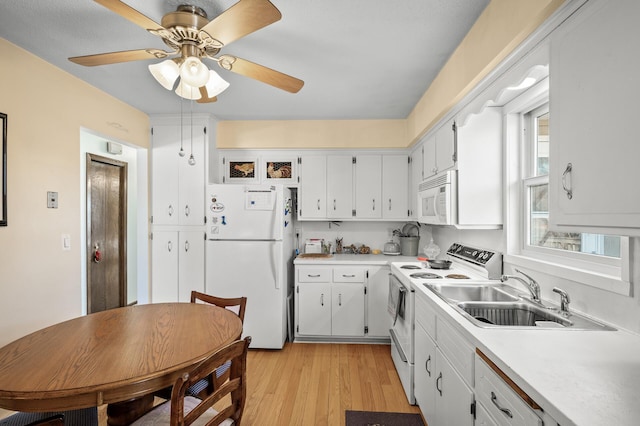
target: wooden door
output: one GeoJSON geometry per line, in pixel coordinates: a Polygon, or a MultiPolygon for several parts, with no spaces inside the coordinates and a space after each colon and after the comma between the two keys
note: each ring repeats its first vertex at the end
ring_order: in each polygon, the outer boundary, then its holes
{"type": "Polygon", "coordinates": [[[126,305],[126,278],[127,274],[126,253],[126,221],[127,163],[87,153],[87,197],[86,201],[87,217],[87,312],[92,313],[126,305]]]}

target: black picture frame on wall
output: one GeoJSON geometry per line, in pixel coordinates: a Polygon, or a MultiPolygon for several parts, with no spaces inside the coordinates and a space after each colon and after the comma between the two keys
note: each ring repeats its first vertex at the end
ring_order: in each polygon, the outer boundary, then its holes
{"type": "Polygon", "coordinates": [[[1,140],[2,145],[1,148],[2,157],[0,163],[1,168],[0,173],[2,195],[0,198],[0,226],[7,226],[7,115],[3,113],[0,113],[0,128],[2,129],[1,140]]]}

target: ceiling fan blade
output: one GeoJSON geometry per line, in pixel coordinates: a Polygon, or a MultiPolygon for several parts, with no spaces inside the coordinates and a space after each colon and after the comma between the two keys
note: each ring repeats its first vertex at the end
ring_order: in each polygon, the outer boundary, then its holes
{"type": "Polygon", "coordinates": [[[93,0],[96,2],[125,18],[137,25],[147,30],[153,30],[162,29],[162,26],[133,8],[119,0],[93,0]]]}
{"type": "Polygon", "coordinates": [[[80,65],[89,66],[94,66],[118,63],[131,61],[155,59],[162,59],[174,53],[156,49],[140,49],[138,50],[122,51],[74,57],[69,58],[69,60],[80,65]]]}
{"type": "Polygon", "coordinates": [[[221,55],[218,63],[221,67],[228,70],[257,80],[283,90],[293,93],[297,93],[304,85],[304,81],[261,65],[243,59],[228,55],[221,55]]]}
{"type": "Polygon", "coordinates": [[[210,98],[207,91],[206,86],[203,86],[199,88],[199,89],[201,96],[201,98],[197,100],[197,103],[209,103],[216,102],[218,97],[214,96],[210,98]]]}
{"type": "Polygon", "coordinates": [[[241,0],[232,6],[203,27],[201,29],[213,38],[219,41],[224,45],[228,44],[281,19],[282,16],[279,10],[268,0],[241,0]]]}

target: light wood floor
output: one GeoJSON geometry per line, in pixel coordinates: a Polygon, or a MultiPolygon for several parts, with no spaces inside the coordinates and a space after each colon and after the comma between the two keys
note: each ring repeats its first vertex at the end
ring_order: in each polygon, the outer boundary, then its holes
{"type": "MultiPolygon", "coordinates": [[[[392,362],[389,345],[292,343],[287,343],[283,350],[249,350],[247,377],[247,398],[242,425],[247,426],[345,426],[345,410],[357,410],[419,413],[418,407],[409,405],[392,362]]],[[[105,405],[99,408],[100,425],[106,425],[105,405]]],[[[11,413],[0,409],[0,418],[11,413]]]]}
{"type": "Polygon", "coordinates": [[[248,389],[243,421],[244,425],[284,426],[289,425],[319,425],[336,426],[345,424],[345,410],[359,410],[419,413],[418,407],[409,405],[392,362],[389,345],[324,344],[288,343],[282,351],[250,350],[248,357],[247,385],[248,389]]]}

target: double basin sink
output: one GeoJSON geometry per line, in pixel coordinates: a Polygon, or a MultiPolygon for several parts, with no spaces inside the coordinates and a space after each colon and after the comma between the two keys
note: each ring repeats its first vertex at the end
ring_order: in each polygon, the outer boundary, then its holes
{"type": "Polygon", "coordinates": [[[455,309],[476,326],[486,328],[527,328],[550,329],[555,328],[579,330],[616,330],[613,328],[573,312],[564,312],[556,307],[543,305],[528,299],[517,289],[506,284],[464,283],[466,284],[423,284],[455,309]]]}

